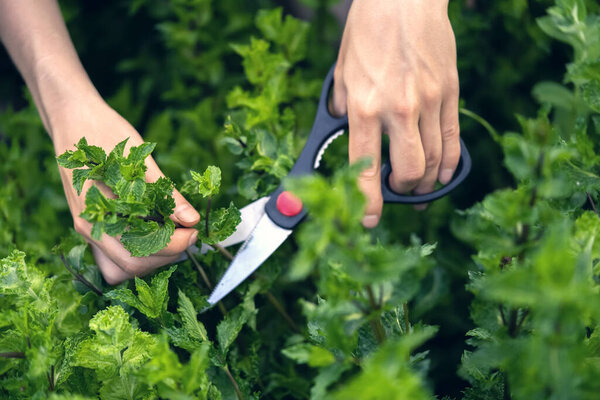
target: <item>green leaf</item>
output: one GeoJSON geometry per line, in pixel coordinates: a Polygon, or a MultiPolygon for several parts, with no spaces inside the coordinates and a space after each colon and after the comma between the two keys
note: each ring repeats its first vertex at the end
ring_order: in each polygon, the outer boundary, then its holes
{"type": "Polygon", "coordinates": [[[199,194],[203,197],[212,197],[218,193],[220,188],[221,180],[221,171],[218,167],[212,166],[208,166],[205,171],[201,174],[194,171],[190,171],[193,180],[196,185],[195,186],[196,193],[193,194],[199,194]]]}
{"type": "Polygon", "coordinates": [[[240,304],[233,309],[229,311],[222,321],[217,326],[217,340],[219,344],[219,348],[224,355],[233,342],[234,342],[244,325],[252,319],[257,312],[252,298],[247,297],[244,302],[240,304]]]}
{"type": "Polygon", "coordinates": [[[363,363],[361,372],[334,393],[333,399],[354,399],[358,398],[379,399],[431,399],[427,389],[407,363],[399,363],[398,360],[408,358],[411,350],[421,344],[435,333],[435,328],[429,327],[419,331],[415,332],[398,340],[390,340],[385,343],[363,363]]]}
{"type": "Polygon", "coordinates": [[[112,306],[96,314],[90,321],[90,329],[94,332],[93,336],[81,342],[78,347],[74,359],[74,365],[95,370],[101,380],[107,380],[122,374],[127,374],[139,368],[149,357],[156,340],[149,334],[133,328],[129,321],[129,315],[119,306],[112,306]]]}
{"type": "Polygon", "coordinates": [[[157,252],[164,248],[169,243],[170,238],[173,234],[175,229],[175,225],[170,219],[166,219],[162,225],[154,221],[150,221],[142,223],[138,223],[123,234],[121,238],[121,242],[128,251],[135,257],[143,257],[148,256],[157,252]]]}
{"type": "Polygon", "coordinates": [[[135,277],[135,283],[137,296],[130,290],[126,288],[122,288],[116,289],[105,294],[107,298],[118,300],[123,302],[137,309],[146,316],[151,319],[160,319],[166,311],[168,300],[168,282],[170,277],[177,267],[173,266],[168,269],[153,275],[150,286],[141,278],[135,277]]]}
{"type": "Polygon", "coordinates": [[[282,350],[282,353],[287,357],[301,364],[306,363],[312,367],[324,367],[332,364],[335,360],[334,355],[329,351],[327,349],[306,343],[299,343],[282,350]]]}
{"type": "Polygon", "coordinates": [[[208,225],[209,235],[206,237],[206,230],[199,226],[198,240],[208,244],[214,244],[223,241],[234,233],[238,225],[241,221],[241,214],[232,201],[228,208],[221,208],[211,211],[209,218],[208,225]]]}
{"type": "Polygon", "coordinates": [[[600,114],[600,81],[592,81],[583,85],[582,86],[582,91],[583,99],[592,110],[600,114]]]}
{"type": "Polygon", "coordinates": [[[88,178],[89,177],[92,170],[90,169],[75,169],[73,172],[73,185],[76,190],[78,195],[80,195],[84,184],[85,182],[88,178]]]}
{"type": "Polygon", "coordinates": [[[71,169],[83,167],[87,164],[82,160],[86,160],[83,151],[79,150],[75,151],[67,150],[56,158],[59,165],[65,168],[71,169]],[[76,154],[77,151],[80,152],[76,154]]]}
{"type": "Polygon", "coordinates": [[[175,345],[191,352],[200,347],[204,342],[210,343],[204,325],[197,320],[197,313],[190,299],[180,290],[179,292],[178,305],[178,315],[181,322],[181,327],[175,328],[177,327],[168,328],[167,333],[175,345]]]}
{"type": "Polygon", "coordinates": [[[209,340],[203,324],[197,320],[197,313],[190,299],[180,290],[178,294],[178,310],[180,317],[181,315],[183,329],[189,337],[194,339],[200,342],[209,340]]]}

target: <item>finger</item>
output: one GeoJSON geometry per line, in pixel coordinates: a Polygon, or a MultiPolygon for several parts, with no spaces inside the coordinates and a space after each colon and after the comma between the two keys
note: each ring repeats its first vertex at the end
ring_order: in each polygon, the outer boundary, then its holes
{"type": "Polygon", "coordinates": [[[458,111],[459,107],[459,99],[458,78],[456,78],[444,98],[441,109],[441,119],[442,155],[439,171],[439,181],[445,185],[451,180],[460,158],[460,132],[458,111]]]}
{"type": "Polygon", "coordinates": [[[200,220],[200,216],[199,214],[177,189],[173,189],[173,195],[176,206],[173,214],[171,218],[174,222],[178,223],[183,226],[191,227],[197,224],[200,220]]]}
{"type": "Polygon", "coordinates": [[[188,228],[176,228],[171,238],[171,239],[167,246],[158,252],[153,255],[158,256],[175,256],[179,255],[183,252],[188,248],[196,243],[197,239],[198,231],[194,229],[188,228]]]}
{"type": "Polygon", "coordinates": [[[365,111],[361,106],[355,105],[349,105],[348,111],[349,125],[349,158],[350,164],[368,156],[371,162],[369,166],[363,170],[358,178],[358,186],[365,195],[367,200],[366,210],[362,222],[366,228],[372,228],[377,225],[381,215],[383,200],[382,201],[380,172],[381,166],[381,125],[378,119],[373,113],[365,111]]]}
{"type": "Polygon", "coordinates": [[[419,129],[418,116],[417,112],[409,111],[400,113],[396,113],[394,118],[387,121],[386,126],[388,134],[390,138],[390,159],[392,170],[389,180],[389,184],[394,191],[398,193],[407,193],[414,189],[423,178],[425,173],[425,157],[419,129]]]}
{"type": "MultiPolygon", "coordinates": [[[[442,142],[440,128],[440,113],[441,101],[431,107],[422,114],[419,123],[419,127],[425,160],[425,173],[422,179],[417,185],[414,190],[414,194],[420,194],[429,193],[434,190],[438,175],[442,152],[442,142]]],[[[427,204],[420,204],[415,206],[416,209],[423,210],[427,207],[427,204]]]]}
{"type": "MultiPolygon", "coordinates": [[[[175,201],[175,208],[171,218],[174,222],[187,227],[192,227],[200,221],[200,216],[199,214],[177,189],[174,189],[172,194],[175,201]]],[[[160,170],[158,166],[152,157],[148,157],[146,160],[147,169],[146,178],[148,182],[154,182],[165,175],[160,170]]]]}
{"type": "Polygon", "coordinates": [[[336,116],[341,116],[347,114],[347,94],[346,90],[341,74],[341,64],[338,64],[334,72],[334,80],[333,91],[332,96],[328,105],[331,113],[336,116]]]}
{"type": "Polygon", "coordinates": [[[133,276],[122,269],[107,256],[100,248],[100,247],[93,243],[90,243],[94,257],[99,268],[106,282],[110,285],[116,285],[124,281],[132,278],[133,276]]]}
{"type": "Polygon", "coordinates": [[[162,254],[164,255],[153,255],[146,257],[133,257],[123,246],[118,239],[104,234],[101,242],[96,241],[92,244],[99,248],[105,256],[109,258],[115,265],[129,275],[130,278],[134,276],[143,276],[148,274],[160,267],[171,263],[177,260],[181,252],[178,252],[174,255],[162,254]]]}

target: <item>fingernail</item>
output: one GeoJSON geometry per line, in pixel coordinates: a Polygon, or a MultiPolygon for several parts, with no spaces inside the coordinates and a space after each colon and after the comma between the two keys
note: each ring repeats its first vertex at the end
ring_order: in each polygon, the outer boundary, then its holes
{"type": "Polygon", "coordinates": [[[198,233],[199,232],[195,231],[190,238],[188,246],[189,247],[195,244],[197,240],[198,233]]]}
{"type": "Polygon", "coordinates": [[[197,213],[192,207],[188,205],[183,205],[185,206],[180,207],[175,214],[175,215],[180,221],[188,223],[192,223],[198,218],[198,214],[197,213]]]}
{"type": "Polygon", "coordinates": [[[439,175],[439,179],[440,183],[444,184],[444,185],[448,183],[452,178],[453,174],[453,169],[449,169],[447,167],[446,169],[442,169],[439,175]]]}
{"type": "Polygon", "coordinates": [[[414,209],[420,211],[422,211],[426,209],[428,205],[425,203],[423,204],[418,204],[414,205],[414,209]]]}
{"type": "Polygon", "coordinates": [[[379,217],[376,215],[367,215],[362,219],[362,223],[365,228],[373,228],[378,225],[379,217]]]}

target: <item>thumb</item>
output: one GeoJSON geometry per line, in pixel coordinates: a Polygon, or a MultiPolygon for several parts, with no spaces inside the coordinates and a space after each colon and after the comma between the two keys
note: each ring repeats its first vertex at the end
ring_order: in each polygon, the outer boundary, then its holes
{"type": "MultiPolygon", "coordinates": [[[[175,208],[171,218],[174,222],[186,227],[192,227],[200,221],[200,215],[178,190],[173,189],[173,197],[175,201],[175,208]]],[[[152,157],[147,157],[146,162],[147,169],[146,176],[146,180],[149,182],[154,182],[165,175],[160,170],[158,166],[152,157]]]]}
{"type": "Polygon", "coordinates": [[[328,104],[329,110],[331,114],[339,117],[347,114],[347,95],[345,86],[341,77],[339,66],[336,66],[334,73],[334,81],[332,93],[328,104]]]}
{"type": "Polygon", "coordinates": [[[192,227],[200,221],[200,215],[184,197],[178,190],[174,189],[173,194],[176,206],[173,214],[171,218],[174,222],[186,227],[192,227]]]}

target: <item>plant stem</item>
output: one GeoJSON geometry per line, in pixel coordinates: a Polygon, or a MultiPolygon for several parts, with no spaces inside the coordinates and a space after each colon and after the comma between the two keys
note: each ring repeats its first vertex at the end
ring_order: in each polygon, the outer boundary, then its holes
{"type": "Polygon", "coordinates": [[[511,400],[511,396],[510,391],[508,379],[506,372],[503,373],[504,377],[504,385],[503,396],[503,400],[511,400]]]}
{"type": "Polygon", "coordinates": [[[25,359],[25,357],[26,357],[24,352],[2,352],[1,354],[0,352],[0,357],[5,358],[10,358],[25,359]]]}
{"type": "Polygon", "coordinates": [[[513,338],[516,337],[517,333],[517,324],[518,310],[516,309],[511,309],[509,316],[508,327],[508,331],[509,335],[513,338]]]}
{"type": "Polygon", "coordinates": [[[47,373],[47,377],[49,385],[49,390],[50,392],[54,391],[54,365],[51,365],[51,367],[50,372],[47,373]]]}
{"type": "MultiPolygon", "coordinates": [[[[386,334],[383,325],[382,325],[379,313],[378,312],[375,316],[371,315],[370,318],[370,323],[375,337],[378,343],[381,344],[386,340],[386,334]]],[[[366,285],[366,289],[368,297],[371,313],[379,311],[379,308],[375,301],[375,297],[371,285],[366,285]]]]}
{"type": "Polygon", "coordinates": [[[62,253],[61,252],[60,257],[66,269],[78,280],[82,283],[99,296],[103,295],[102,291],[92,283],[87,280],[87,279],[77,272],[72,269],[69,265],[66,259],[62,253]]]}
{"type": "Polygon", "coordinates": [[[226,364],[223,368],[223,369],[228,377],[236,393],[238,400],[242,400],[244,399],[243,394],[242,394],[238,385],[230,371],[227,365],[226,364]]]}
{"type": "Polygon", "coordinates": [[[404,318],[405,330],[405,334],[408,334],[410,330],[409,313],[408,305],[407,303],[403,303],[404,318]]]}
{"type": "Polygon", "coordinates": [[[586,192],[588,200],[589,201],[594,212],[599,216],[600,216],[600,214],[590,193],[588,192],[586,192]]]}
{"type": "Polygon", "coordinates": [[[498,142],[500,138],[500,136],[496,130],[483,118],[475,113],[469,110],[464,108],[460,108],[458,112],[474,120],[483,126],[490,134],[495,141],[498,142]]]}
{"type": "Polygon", "coordinates": [[[190,249],[186,249],[185,251],[188,257],[193,263],[196,267],[202,278],[209,290],[212,290],[212,286],[210,281],[204,269],[200,263],[199,263],[195,257],[189,250],[190,249]]]}
{"type": "Polygon", "coordinates": [[[502,323],[505,327],[507,324],[504,312],[504,309],[502,304],[499,304],[499,309],[502,322],[502,323]]]}
{"type": "MultiPolygon", "coordinates": [[[[204,269],[200,263],[190,251],[187,248],[185,251],[189,258],[193,263],[196,267],[208,289],[212,291],[212,285],[204,269]]],[[[224,305],[220,300],[217,305],[224,317],[227,313],[227,310],[224,305]]]]}
{"type": "Polygon", "coordinates": [[[521,327],[529,313],[529,309],[525,309],[522,313],[521,317],[516,327],[516,332],[517,334],[521,327]]]}
{"type": "Polygon", "coordinates": [[[229,251],[222,246],[218,244],[214,243],[216,244],[210,245],[216,249],[224,256],[229,260],[232,261],[234,257],[229,251]]]}
{"type": "Polygon", "coordinates": [[[205,235],[207,239],[209,236],[209,218],[211,207],[211,197],[208,197],[207,201],[207,205],[205,215],[205,235]]]}
{"type": "Polygon", "coordinates": [[[291,328],[291,329],[297,333],[300,333],[300,330],[287,312],[281,302],[268,290],[265,295],[269,301],[283,317],[291,328]]]}

